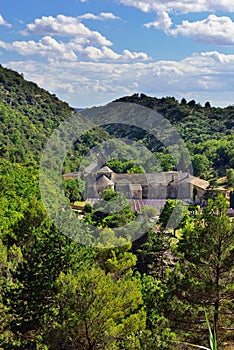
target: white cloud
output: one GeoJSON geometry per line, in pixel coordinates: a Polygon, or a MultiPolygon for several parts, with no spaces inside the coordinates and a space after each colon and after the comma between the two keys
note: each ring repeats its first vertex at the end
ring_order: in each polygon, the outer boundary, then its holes
{"type": "Polygon", "coordinates": [[[143,1],[133,0],[120,0],[121,3],[128,6],[135,7],[139,9],[144,12],[148,12],[153,9],[152,5],[150,1],[146,1],[142,0],[143,1]]]}
{"type": "Polygon", "coordinates": [[[80,50],[81,58],[87,58],[93,61],[107,61],[105,60],[114,61],[128,62],[131,61],[148,61],[151,59],[150,58],[146,53],[142,52],[132,52],[128,50],[122,50],[124,51],[120,54],[119,54],[107,47],[102,47],[101,49],[89,46],[89,47],[84,48],[82,52],[80,50]]]}
{"type": "Polygon", "coordinates": [[[78,17],[81,20],[89,19],[94,20],[98,20],[102,21],[107,20],[115,20],[120,19],[120,18],[116,16],[112,13],[103,12],[98,15],[95,15],[91,13],[87,13],[78,17]]]}
{"type": "MultiPolygon", "coordinates": [[[[14,51],[23,56],[30,56],[35,55],[47,58],[50,61],[76,61],[89,60],[97,62],[98,61],[119,61],[123,62],[136,61],[143,61],[152,59],[144,52],[132,52],[126,49],[122,53],[118,53],[108,47],[112,45],[112,42],[96,31],[92,31],[81,22],[79,17],[70,17],[62,15],[55,17],[49,16],[35,19],[34,23],[27,24],[25,31],[20,32],[24,35],[45,35],[37,42],[32,40],[24,41],[14,41],[10,43],[0,41],[0,47],[8,51],[14,51]],[[68,41],[61,38],[68,36],[74,37],[68,41]],[[60,42],[53,38],[53,36],[60,36],[60,42]]],[[[81,17],[103,20],[106,19],[117,19],[117,17],[111,13],[102,12],[98,15],[87,14],[81,17]]]]}
{"type": "Polygon", "coordinates": [[[146,28],[155,27],[156,29],[160,29],[166,32],[168,31],[168,30],[171,26],[172,25],[172,21],[167,12],[163,11],[158,13],[157,20],[156,20],[153,22],[146,23],[145,26],[146,28]]]}
{"type": "Polygon", "coordinates": [[[11,24],[6,21],[2,16],[1,14],[0,16],[0,26],[12,27],[11,26],[11,24]]]}
{"type": "Polygon", "coordinates": [[[165,11],[169,13],[183,13],[202,12],[206,11],[211,12],[219,11],[234,12],[234,4],[233,0],[177,0],[179,1],[171,0],[120,0],[122,4],[140,9],[142,11],[146,12],[153,11],[160,12],[165,11]]]}
{"type": "Polygon", "coordinates": [[[21,32],[24,36],[33,34],[38,35],[66,36],[78,37],[82,40],[87,40],[91,43],[99,45],[111,46],[113,44],[97,31],[92,31],[88,28],[82,23],[80,22],[79,18],[65,16],[63,15],[58,15],[56,18],[51,16],[39,18],[40,19],[35,19],[34,23],[27,24],[27,29],[21,32]]]}
{"type": "Polygon", "coordinates": [[[37,42],[32,40],[26,41],[15,41],[11,43],[0,41],[0,47],[8,51],[14,51],[24,56],[30,56],[35,55],[47,58],[50,61],[64,61],[62,60],[71,61],[80,61],[84,60],[99,61],[141,61],[150,60],[150,57],[146,53],[142,52],[132,52],[128,50],[124,50],[121,54],[116,53],[107,46],[103,46],[99,48],[91,45],[85,45],[89,43],[88,40],[81,40],[76,38],[67,43],[59,42],[53,38],[49,36],[45,36],[37,42]]]}
{"type": "Polygon", "coordinates": [[[146,61],[144,60],[149,60],[150,58],[146,53],[142,52],[131,52],[128,50],[123,50],[122,58],[120,59],[128,61],[131,60],[141,60],[146,61]]]}
{"type": "Polygon", "coordinates": [[[194,22],[190,22],[186,20],[182,21],[182,24],[176,26],[176,28],[170,30],[170,34],[175,36],[180,35],[191,38],[199,42],[203,42],[208,43],[219,45],[234,45],[234,22],[232,22],[231,18],[225,16],[219,17],[211,14],[208,18],[203,20],[194,22]]]}
{"type": "Polygon", "coordinates": [[[178,25],[173,29],[169,29],[172,27],[172,21],[169,14],[183,14],[199,12],[209,12],[213,13],[217,11],[234,12],[234,4],[233,0],[181,0],[177,1],[173,0],[120,0],[123,5],[135,7],[144,12],[148,12],[153,11],[157,13],[157,17],[155,21],[149,22],[145,24],[146,29],[152,27],[165,31],[164,32],[175,36],[180,35],[191,38],[197,41],[221,45],[234,45],[234,22],[227,16],[218,17],[213,14],[211,14],[207,19],[194,22],[190,22],[186,20],[182,21],[182,24],[178,25]]]}
{"type": "Polygon", "coordinates": [[[26,56],[34,55],[38,55],[43,57],[47,57],[49,59],[56,59],[54,60],[60,59],[64,60],[73,61],[77,60],[77,57],[74,51],[70,49],[67,44],[57,42],[55,39],[49,36],[44,36],[39,42],[31,41],[33,40],[27,41],[15,41],[11,43],[7,43],[0,41],[0,47],[1,47],[8,51],[15,51],[21,55],[26,56]]]}
{"type": "Polygon", "coordinates": [[[8,43],[0,41],[0,47],[8,51],[14,51],[25,56],[36,55],[47,58],[50,61],[76,61],[89,60],[97,62],[100,61],[119,61],[123,62],[136,61],[144,61],[152,59],[144,52],[132,52],[124,49],[122,53],[118,53],[108,47],[112,46],[112,42],[96,31],[93,31],[80,22],[81,18],[101,20],[112,19],[119,19],[111,13],[103,12],[96,16],[90,13],[79,17],[70,17],[62,15],[55,17],[49,16],[35,19],[34,23],[27,24],[26,29],[21,32],[24,36],[35,34],[36,35],[45,35],[37,42],[32,40],[26,41],[15,41],[8,43]],[[60,42],[53,38],[58,35],[60,38],[60,42]],[[62,38],[66,36],[71,37],[70,40],[64,39],[62,38]]]}
{"type": "Polygon", "coordinates": [[[83,52],[81,52],[81,56],[83,54],[84,57],[94,61],[107,60],[118,60],[121,56],[109,48],[105,47],[102,47],[101,49],[94,47],[91,46],[84,48],[83,52]]]}
{"type": "Polygon", "coordinates": [[[8,63],[8,66],[19,71],[24,73],[25,77],[36,82],[48,90],[57,94],[61,99],[69,101],[72,106],[87,106],[106,103],[120,96],[137,92],[143,92],[150,95],[157,96],[174,96],[179,99],[183,97],[190,99],[195,99],[202,103],[208,100],[213,104],[233,104],[234,72],[234,55],[227,55],[217,52],[203,52],[203,53],[190,56],[180,61],[168,61],[121,63],[118,61],[109,63],[105,62],[71,62],[73,61],[61,62],[55,61],[48,64],[28,61],[8,63]],[[62,89],[63,86],[67,88],[62,89]]]}
{"type": "Polygon", "coordinates": [[[229,63],[233,61],[233,59],[234,55],[230,55],[228,56],[224,54],[220,53],[216,51],[211,51],[213,52],[207,52],[201,53],[201,56],[204,57],[208,57],[212,58],[215,62],[223,64],[224,63],[229,63]]]}

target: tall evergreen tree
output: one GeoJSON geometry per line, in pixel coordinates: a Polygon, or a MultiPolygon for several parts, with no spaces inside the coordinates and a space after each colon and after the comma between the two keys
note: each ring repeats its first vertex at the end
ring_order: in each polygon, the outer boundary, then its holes
{"type": "Polygon", "coordinates": [[[209,200],[209,204],[197,218],[193,224],[189,223],[183,230],[182,237],[179,241],[176,252],[178,260],[178,264],[171,274],[171,290],[174,294],[174,301],[177,300],[177,308],[178,313],[174,312],[174,320],[180,329],[184,328],[193,332],[194,336],[200,338],[195,341],[201,341],[203,335],[197,335],[195,328],[199,329],[199,325],[205,324],[204,315],[204,309],[208,310],[211,318],[213,318],[213,328],[217,336],[220,348],[222,349],[222,340],[230,337],[229,330],[233,321],[232,308],[231,303],[234,296],[233,290],[234,274],[234,251],[233,226],[227,215],[227,204],[225,198],[220,194],[216,200],[209,200]]]}

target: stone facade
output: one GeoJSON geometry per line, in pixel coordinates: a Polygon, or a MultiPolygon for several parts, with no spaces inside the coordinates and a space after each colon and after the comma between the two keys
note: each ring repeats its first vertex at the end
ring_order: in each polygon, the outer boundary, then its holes
{"type": "MultiPolygon", "coordinates": [[[[198,202],[202,200],[202,197],[209,185],[209,182],[193,176],[185,172],[179,172],[173,171],[157,173],[133,174],[118,174],[113,172],[109,167],[105,166],[98,169],[98,165],[88,171],[78,175],[85,179],[87,183],[87,198],[96,198],[99,196],[99,192],[107,188],[110,188],[122,193],[127,199],[180,199],[194,202],[198,202]]],[[[65,174],[63,178],[67,178],[65,174]]],[[[69,178],[72,176],[69,173],[69,178]]]]}

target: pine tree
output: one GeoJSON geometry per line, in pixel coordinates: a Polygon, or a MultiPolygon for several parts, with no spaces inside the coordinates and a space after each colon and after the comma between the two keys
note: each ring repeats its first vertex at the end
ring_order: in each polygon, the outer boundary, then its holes
{"type": "Polygon", "coordinates": [[[174,306],[178,312],[174,312],[174,323],[178,329],[186,329],[194,335],[196,342],[201,341],[204,327],[205,326],[204,309],[208,310],[211,320],[213,317],[213,329],[217,336],[220,348],[224,339],[227,340],[229,336],[228,330],[233,322],[231,310],[231,305],[234,295],[232,286],[234,281],[234,251],[233,228],[232,224],[227,215],[227,204],[225,198],[220,194],[216,200],[210,200],[208,205],[194,223],[189,223],[184,229],[176,251],[178,262],[170,277],[170,291],[174,296],[174,306]],[[199,336],[197,330],[201,332],[199,336]]]}

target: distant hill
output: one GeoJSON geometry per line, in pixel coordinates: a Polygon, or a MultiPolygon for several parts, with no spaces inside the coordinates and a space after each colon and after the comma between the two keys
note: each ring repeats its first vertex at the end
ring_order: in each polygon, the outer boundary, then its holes
{"type": "Polygon", "coordinates": [[[173,97],[164,97],[162,98],[150,97],[144,94],[133,94],[135,95],[123,97],[114,102],[125,102],[138,104],[154,110],[161,114],[177,127],[178,130],[185,141],[189,141],[195,143],[203,142],[210,139],[217,139],[223,136],[233,134],[234,130],[234,105],[223,108],[212,107],[208,101],[206,103],[204,107],[199,104],[195,100],[187,101],[183,98],[180,102],[173,97]]]}
{"type": "MultiPolygon", "coordinates": [[[[195,100],[187,101],[183,98],[180,102],[173,97],[165,97],[161,98],[151,97],[144,94],[134,94],[131,96],[126,96],[114,101],[115,102],[135,103],[147,107],[156,111],[161,114],[166,118],[175,126],[186,143],[191,155],[195,175],[210,179],[216,178],[220,176],[225,176],[227,169],[234,168],[234,105],[223,108],[212,107],[208,101],[204,107],[199,104],[195,100]]],[[[143,139],[145,145],[154,152],[162,167],[165,171],[174,169],[174,163],[168,152],[159,141],[154,139],[150,134],[136,128],[128,129],[125,125],[120,133],[121,126],[116,127],[110,124],[105,129],[113,135],[117,134],[122,137],[126,136],[138,139],[143,139]]]]}

